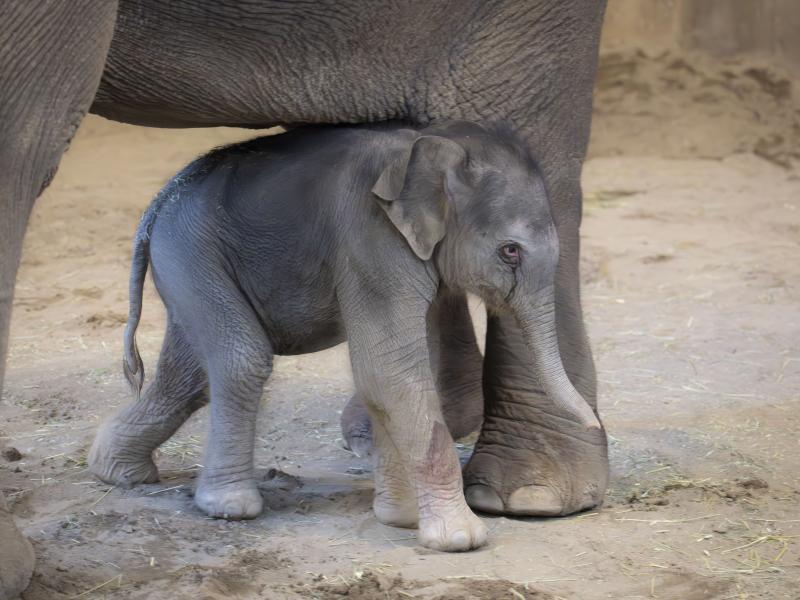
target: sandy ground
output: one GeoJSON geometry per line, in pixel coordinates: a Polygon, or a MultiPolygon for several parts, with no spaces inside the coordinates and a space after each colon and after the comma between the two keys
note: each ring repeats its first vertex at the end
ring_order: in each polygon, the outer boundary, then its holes
{"type": "MultiPolygon", "coordinates": [[[[163,481],[126,491],[96,482],[85,470],[86,452],[98,423],[131,400],[119,370],[130,241],[140,213],[166,178],[192,157],[214,145],[253,134],[234,130],[176,131],[138,129],[88,117],[33,217],[18,283],[6,390],[3,395],[0,445],[19,449],[22,460],[0,459],[0,484],[21,526],[34,543],[39,563],[25,600],[83,597],[196,599],[253,598],[623,599],[800,598],[800,303],[800,176],[775,164],[791,159],[791,146],[773,144],[770,157],[723,147],[715,159],[614,156],[629,146],[612,132],[642,120],[612,98],[627,75],[612,76],[597,126],[593,154],[585,169],[584,302],[598,365],[602,412],[610,435],[612,480],[603,508],[566,519],[485,518],[492,542],[480,551],[458,555],[434,553],[417,547],[413,532],[383,526],[371,515],[371,466],[342,449],[337,417],[352,388],[345,348],[277,361],[260,418],[256,460],[268,509],[255,521],[236,523],[207,519],[192,505],[191,491],[208,422],[202,410],[164,447],[158,459],[163,481]]],[[[153,369],[163,327],[163,311],[150,286],[139,338],[146,364],[153,369]]],[[[678,156],[704,154],[663,140],[678,156]]],[[[758,134],[739,150],[755,150],[758,134]]]]}

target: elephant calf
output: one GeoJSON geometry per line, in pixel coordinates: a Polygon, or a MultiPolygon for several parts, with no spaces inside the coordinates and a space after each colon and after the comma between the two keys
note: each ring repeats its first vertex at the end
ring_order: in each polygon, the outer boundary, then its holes
{"type": "Polygon", "coordinates": [[[456,293],[473,292],[493,311],[511,311],[521,325],[546,391],[565,415],[591,428],[600,426],[592,410],[571,385],[562,366],[556,341],[553,288],[559,246],[544,184],[522,140],[506,127],[453,122],[418,131],[396,127],[309,127],[216,150],[190,164],[165,186],[143,217],[136,236],[130,286],[130,313],[125,335],[124,372],[139,395],[144,369],[133,338],[141,315],[143,282],[148,265],[169,317],[155,380],[135,403],[101,428],[89,454],[90,469],[104,481],[125,486],[158,480],[152,453],[197,409],[210,400],[210,435],[194,502],[209,515],[234,519],[255,517],[263,509],[253,470],[254,428],[262,389],[271,371],[273,355],[313,352],[348,340],[356,389],[366,402],[373,426],[376,459],[374,512],[384,524],[418,528],[422,545],[457,552],[485,544],[487,529],[465,504],[459,463],[434,385],[436,360],[429,343],[432,306],[456,293]]]}

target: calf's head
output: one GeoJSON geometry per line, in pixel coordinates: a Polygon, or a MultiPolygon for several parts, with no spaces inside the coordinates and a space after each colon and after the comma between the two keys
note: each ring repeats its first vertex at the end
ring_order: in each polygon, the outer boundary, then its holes
{"type": "Polygon", "coordinates": [[[426,130],[386,166],[372,190],[388,217],[420,260],[433,260],[443,282],[449,287],[474,293],[485,301],[490,311],[512,313],[520,326],[544,391],[571,418],[587,428],[600,427],[592,409],[572,386],[561,362],[556,335],[554,279],[559,255],[559,243],[544,182],[524,142],[506,127],[483,127],[470,123],[452,123],[426,130]]]}

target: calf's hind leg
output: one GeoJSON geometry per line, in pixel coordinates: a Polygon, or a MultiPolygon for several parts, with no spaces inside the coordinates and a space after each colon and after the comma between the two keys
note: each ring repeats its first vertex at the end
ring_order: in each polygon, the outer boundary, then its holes
{"type": "Polygon", "coordinates": [[[102,425],[91,448],[88,459],[90,471],[104,481],[127,488],[140,483],[151,483],[157,481],[159,477],[157,468],[153,460],[153,451],[173,435],[189,416],[208,402],[207,377],[179,326],[170,320],[167,327],[154,381],[146,388],[139,400],[130,405],[119,414],[102,425]]]}
{"type": "Polygon", "coordinates": [[[236,292],[236,287],[231,281],[229,286],[220,285],[211,293],[207,292],[201,295],[214,303],[205,310],[214,316],[196,333],[204,352],[209,380],[210,404],[210,425],[202,472],[195,494],[195,503],[210,516],[231,519],[255,518],[262,511],[263,501],[256,485],[253,460],[257,413],[264,386],[271,372],[273,357],[272,348],[260,323],[245,299],[236,292]]]}

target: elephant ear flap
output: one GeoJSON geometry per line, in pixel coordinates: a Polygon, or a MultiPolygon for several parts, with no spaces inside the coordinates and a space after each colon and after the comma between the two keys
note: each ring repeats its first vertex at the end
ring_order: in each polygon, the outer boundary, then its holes
{"type": "Polygon", "coordinates": [[[430,259],[436,245],[444,236],[447,216],[450,209],[450,201],[445,181],[453,178],[455,173],[466,160],[466,151],[454,141],[438,136],[422,136],[417,139],[408,151],[388,165],[381,174],[372,189],[380,205],[396,228],[404,237],[415,254],[424,261],[430,259]]]}

